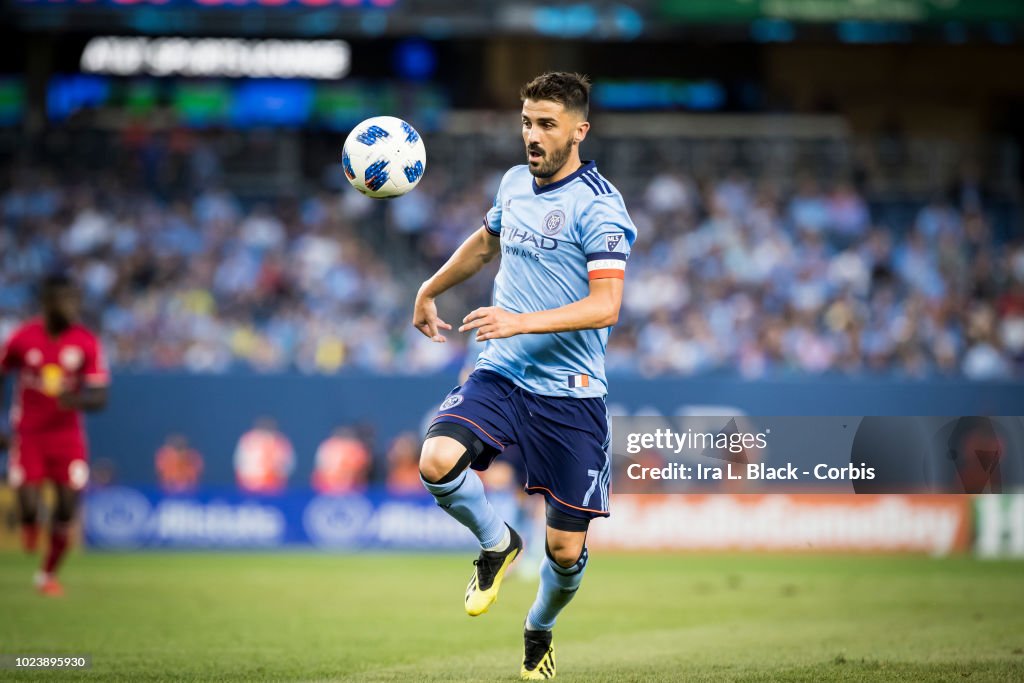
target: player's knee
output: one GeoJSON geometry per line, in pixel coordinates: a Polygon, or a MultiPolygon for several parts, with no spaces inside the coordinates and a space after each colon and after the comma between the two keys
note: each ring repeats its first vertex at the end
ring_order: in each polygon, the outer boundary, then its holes
{"type": "Polygon", "coordinates": [[[456,467],[466,449],[457,441],[447,436],[433,436],[425,440],[421,452],[419,463],[419,470],[424,480],[430,483],[438,483],[456,467]]]}
{"type": "Polygon", "coordinates": [[[590,519],[568,514],[549,502],[546,509],[546,542],[547,552],[552,561],[564,568],[569,568],[578,563],[583,556],[590,519]]]}
{"type": "Polygon", "coordinates": [[[66,524],[72,522],[74,518],[77,506],[73,501],[59,502],[54,510],[53,517],[57,523],[66,524]]]}
{"type": "Polygon", "coordinates": [[[468,467],[473,460],[484,452],[485,448],[481,440],[469,429],[457,424],[442,422],[432,425],[428,431],[421,452],[419,464],[420,474],[427,483],[442,484],[452,481],[468,467]]]}
{"type": "Polygon", "coordinates": [[[39,492],[37,486],[23,485],[18,490],[18,506],[19,518],[22,524],[33,524],[38,520],[39,498],[39,492]]]}
{"type": "Polygon", "coordinates": [[[58,507],[54,510],[53,521],[59,524],[70,524],[74,519],[74,508],[66,508],[58,507]]]}
{"type": "Polygon", "coordinates": [[[70,523],[74,518],[78,505],[79,496],[77,491],[69,487],[62,486],[59,490],[53,516],[55,522],[64,524],[70,523]]]}
{"type": "Polygon", "coordinates": [[[584,538],[577,539],[569,537],[556,536],[548,539],[547,550],[549,557],[557,564],[561,567],[567,569],[572,567],[578,563],[583,553],[584,545],[584,538]]]}

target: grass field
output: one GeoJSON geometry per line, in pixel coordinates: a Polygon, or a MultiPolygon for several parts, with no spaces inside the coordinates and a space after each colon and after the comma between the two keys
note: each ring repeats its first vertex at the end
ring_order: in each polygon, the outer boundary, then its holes
{"type": "MultiPolygon", "coordinates": [[[[0,673],[0,680],[115,679],[129,681],[178,680],[507,681],[518,678],[522,620],[535,592],[534,580],[509,580],[492,612],[474,620],[464,615],[460,601],[471,566],[468,557],[411,555],[223,554],[93,554],[72,556],[65,572],[65,598],[41,599],[27,587],[35,561],[14,553],[0,555],[0,654],[90,654],[94,665],[88,672],[0,673]]],[[[593,556],[581,592],[555,630],[559,681],[1024,681],[1024,564],[952,559],[822,556],[593,556]]]]}

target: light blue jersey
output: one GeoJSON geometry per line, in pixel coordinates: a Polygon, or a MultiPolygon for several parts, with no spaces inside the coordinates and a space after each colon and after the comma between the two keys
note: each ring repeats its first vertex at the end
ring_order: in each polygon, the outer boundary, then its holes
{"type": "MultiPolygon", "coordinates": [[[[511,168],[502,179],[493,207],[486,213],[485,228],[501,240],[501,265],[494,285],[493,305],[517,314],[558,308],[585,298],[589,293],[589,280],[624,276],[625,264],[637,233],[618,191],[598,173],[594,161],[589,161],[562,181],[539,187],[525,164],[511,168]]],[[[611,327],[550,334],[531,334],[487,341],[475,367],[495,371],[526,390],[539,395],[584,398],[606,396],[605,351],[611,327]]]]}

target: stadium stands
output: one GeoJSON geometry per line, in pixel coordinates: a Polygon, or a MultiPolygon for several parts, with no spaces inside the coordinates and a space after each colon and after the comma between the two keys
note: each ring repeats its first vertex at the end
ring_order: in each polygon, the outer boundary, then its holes
{"type": "MultiPolygon", "coordinates": [[[[341,185],[330,162],[296,192],[252,194],[222,167],[233,134],[169,134],[111,139],[76,135],[74,151],[60,146],[60,129],[50,132],[43,155],[3,167],[5,186],[0,201],[0,335],[32,311],[32,283],[52,267],[69,266],[82,283],[89,312],[102,328],[114,368],[218,373],[237,369],[323,373],[352,369],[389,373],[414,373],[462,366],[465,344],[427,345],[407,323],[415,287],[482,220],[502,167],[477,150],[468,166],[455,164],[457,150],[473,148],[472,138],[439,135],[427,145],[437,161],[418,190],[395,203],[372,202],[341,185]],[[93,173],[88,162],[98,154],[105,162],[93,173]]],[[[594,145],[604,174],[622,187],[641,236],[631,257],[624,309],[608,355],[609,371],[654,376],[717,374],[750,378],[825,374],[988,379],[1024,375],[1024,240],[1007,238],[1021,214],[1018,204],[991,195],[967,165],[955,180],[925,197],[870,164],[839,166],[825,178],[804,157],[783,166],[742,163],[725,154],[702,166],[694,153],[683,164],[663,155],[653,169],[606,140],[594,145]]],[[[442,306],[453,317],[489,301],[490,280],[484,276],[442,306]]],[[[505,141],[502,162],[515,163],[515,148],[505,141]]]]}

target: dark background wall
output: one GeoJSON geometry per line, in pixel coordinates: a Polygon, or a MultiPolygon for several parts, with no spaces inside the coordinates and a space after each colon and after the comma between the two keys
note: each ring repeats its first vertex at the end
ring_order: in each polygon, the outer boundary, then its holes
{"type": "MultiPolygon", "coordinates": [[[[261,416],[273,417],[295,446],[297,466],[291,481],[298,486],[308,483],[316,448],[338,425],[353,426],[368,437],[379,461],[392,438],[404,430],[419,433],[445,394],[457,383],[453,374],[424,377],[309,376],[301,375],[275,376],[241,375],[215,376],[138,374],[115,376],[109,408],[88,422],[93,460],[110,460],[119,483],[153,483],[153,455],[170,433],[183,433],[206,459],[205,483],[224,484],[233,482],[232,456],[237,439],[261,416]]],[[[808,380],[745,382],[733,379],[679,379],[657,381],[625,378],[611,380],[612,414],[715,414],[729,409],[755,415],[1024,415],[1024,393],[1018,384],[951,381],[909,382],[892,381],[808,380]]]]}

